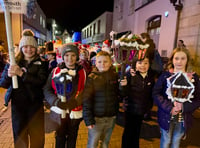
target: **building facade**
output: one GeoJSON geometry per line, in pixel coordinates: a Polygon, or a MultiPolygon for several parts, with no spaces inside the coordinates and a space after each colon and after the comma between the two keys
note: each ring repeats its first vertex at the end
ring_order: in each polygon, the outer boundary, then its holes
{"type": "MultiPolygon", "coordinates": [[[[11,13],[11,20],[13,40],[13,45],[16,44],[18,44],[20,40],[22,34],[21,34],[24,29],[32,29],[33,33],[34,31],[35,36],[37,39],[38,45],[43,45],[46,40],[47,33],[46,24],[46,17],[39,5],[36,2],[35,10],[30,18],[23,14],[15,14],[11,13]]],[[[0,13],[0,40],[3,40],[5,43],[5,47],[6,51],[8,49],[6,33],[6,28],[5,24],[4,13],[0,13]]]]}
{"type": "Polygon", "coordinates": [[[122,32],[132,30],[130,31],[134,34],[140,34],[143,32],[148,32],[154,41],[156,45],[156,47],[160,53],[162,57],[168,57],[173,49],[174,47],[176,35],[175,36],[176,31],[177,19],[178,12],[174,7],[170,0],[121,0],[115,0],[114,2],[113,15],[113,30],[117,32],[122,32]]]}
{"type": "Polygon", "coordinates": [[[85,27],[83,28],[81,32],[82,32],[82,43],[85,44],[89,44],[100,43],[100,44],[105,40],[110,38],[109,32],[110,33],[112,31],[112,27],[113,13],[107,11],[102,14],[102,15],[98,17],[93,21],[85,27]]]}
{"type": "MultiPolygon", "coordinates": [[[[192,59],[192,64],[196,67],[200,66],[200,58],[199,60],[200,52],[200,10],[199,12],[200,6],[200,0],[139,0],[114,0],[113,15],[113,30],[117,32],[122,32],[131,30],[135,34],[139,34],[143,32],[148,32],[151,36],[156,44],[156,47],[160,53],[162,57],[169,57],[172,51],[177,45],[177,40],[183,40],[186,46],[190,51],[192,59]]],[[[199,71],[197,68],[194,71],[199,71]]]]}

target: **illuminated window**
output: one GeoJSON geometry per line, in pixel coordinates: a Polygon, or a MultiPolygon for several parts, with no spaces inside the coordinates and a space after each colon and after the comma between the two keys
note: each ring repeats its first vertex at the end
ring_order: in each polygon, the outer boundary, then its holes
{"type": "Polygon", "coordinates": [[[43,23],[43,28],[47,27],[46,26],[46,23],[44,18],[43,23]]]}
{"type": "Polygon", "coordinates": [[[40,17],[40,25],[43,25],[43,19],[41,14],[40,17]]]}

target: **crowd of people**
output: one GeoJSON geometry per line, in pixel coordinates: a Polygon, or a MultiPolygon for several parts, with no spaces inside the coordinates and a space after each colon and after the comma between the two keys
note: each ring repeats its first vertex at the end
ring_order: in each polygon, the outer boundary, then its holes
{"type": "Polygon", "coordinates": [[[186,136],[187,132],[192,126],[192,114],[194,110],[200,107],[200,83],[198,75],[194,72],[187,72],[190,58],[189,52],[182,40],[179,40],[180,44],[174,49],[166,67],[163,67],[162,71],[157,71],[151,66],[155,59],[155,44],[148,33],[141,33],[140,37],[142,42],[149,45],[143,58],[133,58],[132,63],[127,65],[125,74],[121,78],[120,64],[115,59],[109,40],[102,41],[102,46],[98,44],[91,46],[79,42],[62,44],[59,53],[59,60],[57,60],[58,52],[54,50],[49,50],[43,47],[38,47],[33,32],[29,29],[24,30],[15,55],[16,65],[10,65],[8,55],[0,45],[0,65],[1,63],[0,87],[7,89],[5,97],[5,107],[3,111],[6,111],[8,105],[11,100],[12,125],[14,140],[14,146],[17,148],[26,148],[29,146],[32,148],[43,148],[45,139],[44,116],[44,101],[47,103],[51,118],[57,125],[55,134],[56,148],[75,148],[80,123],[83,120],[88,129],[88,139],[87,148],[96,148],[100,142],[102,148],[107,148],[116,122],[116,117],[119,110],[119,103],[123,101],[124,116],[125,121],[121,148],[139,148],[139,141],[141,128],[143,121],[148,114],[148,120],[151,120],[151,110],[154,104],[158,106],[158,121],[160,128],[161,135],[160,148],[178,148],[181,140],[186,136]],[[18,84],[18,88],[13,88],[12,81],[12,76],[17,76],[18,84]]]}

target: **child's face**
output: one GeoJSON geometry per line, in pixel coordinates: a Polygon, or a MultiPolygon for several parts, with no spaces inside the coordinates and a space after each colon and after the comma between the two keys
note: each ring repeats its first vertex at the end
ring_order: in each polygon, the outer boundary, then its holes
{"type": "Polygon", "coordinates": [[[108,71],[112,64],[111,60],[109,56],[100,56],[96,57],[96,66],[99,71],[99,72],[103,72],[108,71]]]}
{"type": "Polygon", "coordinates": [[[181,51],[180,52],[176,52],[173,57],[173,61],[174,69],[175,72],[182,71],[184,72],[187,64],[187,57],[186,53],[185,53],[181,51]]]}
{"type": "Polygon", "coordinates": [[[82,54],[81,52],[79,58],[82,60],[86,60],[87,58],[87,54],[83,52],[82,54]]]}
{"type": "Polygon", "coordinates": [[[22,47],[22,51],[24,55],[24,58],[27,59],[31,59],[36,55],[37,49],[34,47],[30,45],[26,45],[22,47]]]}
{"type": "Polygon", "coordinates": [[[64,60],[65,64],[68,68],[75,68],[75,65],[77,57],[75,53],[73,52],[66,52],[64,56],[64,60]]]}
{"type": "Polygon", "coordinates": [[[47,56],[48,60],[53,60],[54,58],[55,57],[51,54],[48,54],[47,56]]]}
{"type": "Polygon", "coordinates": [[[137,61],[136,64],[136,70],[140,72],[141,73],[146,73],[148,70],[150,66],[149,61],[148,57],[147,59],[146,57],[145,59],[141,61],[137,61]]]}

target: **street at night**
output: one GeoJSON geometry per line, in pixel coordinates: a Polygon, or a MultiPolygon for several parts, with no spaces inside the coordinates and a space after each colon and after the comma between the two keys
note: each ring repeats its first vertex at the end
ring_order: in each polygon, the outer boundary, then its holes
{"type": "MultiPolygon", "coordinates": [[[[141,134],[140,139],[140,148],[159,148],[160,139],[159,128],[156,119],[156,111],[157,109],[154,105],[152,112],[152,121],[148,121],[143,122],[141,134]]],[[[0,112],[0,134],[0,147],[2,148],[14,148],[12,132],[11,114],[10,111],[11,110],[10,105],[10,103],[8,109],[5,113],[0,112]]],[[[194,126],[191,130],[187,136],[186,140],[181,141],[181,148],[200,148],[199,138],[200,128],[200,111],[196,111],[198,112],[195,112],[195,117],[194,122],[194,126]]],[[[48,109],[45,113],[46,120],[45,127],[46,131],[45,136],[45,148],[54,148],[55,140],[54,135],[55,133],[52,128],[53,123],[50,120],[48,116],[49,114],[48,109]]],[[[116,124],[110,142],[109,148],[120,148],[121,146],[121,138],[123,130],[124,129],[120,126],[116,124]]],[[[88,135],[87,129],[83,121],[82,121],[80,125],[78,137],[77,142],[77,148],[86,148],[88,135]]],[[[1,88],[0,89],[0,108],[3,108],[3,104],[4,100],[3,101],[5,90],[1,88]]]]}

